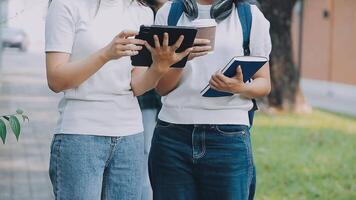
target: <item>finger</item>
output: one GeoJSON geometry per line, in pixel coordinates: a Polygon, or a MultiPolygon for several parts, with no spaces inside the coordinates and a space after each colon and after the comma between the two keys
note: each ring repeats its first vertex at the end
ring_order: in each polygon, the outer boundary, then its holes
{"type": "Polygon", "coordinates": [[[221,91],[223,90],[217,87],[218,86],[210,85],[210,86],[211,88],[217,91],[221,91]]]}
{"type": "Polygon", "coordinates": [[[119,39],[120,38],[125,38],[134,36],[138,35],[138,32],[136,31],[129,30],[125,30],[121,32],[118,34],[119,39]]]}
{"type": "Polygon", "coordinates": [[[134,51],[138,51],[142,50],[142,46],[130,45],[122,45],[124,46],[120,46],[119,49],[120,50],[124,51],[129,50],[134,51]]]}
{"type": "Polygon", "coordinates": [[[144,46],[145,44],[145,46],[148,50],[149,51],[152,53],[154,48],[147,42],[145,42],[144,46]]]}
{"type": "Polygon", "coordinates": [[[200,52],[198,53],[192,53],[189,55],[193,58],[204,56],[208,54],[208,52],[200,52]]]}
{"type": "Polygon", "coordinates": [[[238,66],[236,69],[236,73],[235,78],[239,80],[243,81],[243,75],[242,71],[241,66],[238,66]]]}
{"type": "Polygon", "coordinates": [[[210,45],[211,41],[207,39],[202,39],[196,38],[194,41],[194,45],[199,45],[197,46],[206,45],[210,45]]]}
{"type": "Polygon", "coordinates": [[[193,49],[191,48],[189,48],[183,52],[177,54],[177,55],[179,59],[180,60],[181,60],[187,56],[191,53],[193,49]]]}
{"type": "Polygon", "coordinates": [[[225,85],[227,84],[223,81],[219,79],[217,74],[213,75],[211,79],[213,80],[220,85],[225,85]]]}
{"type": "Polygon", "coordinates": [[[157,49],[161,47],[160,40],[159,42],[159,37],[156,35],[154,35],[154,40],[155,48],[157,48],[157,49]]]}
{"type": "Polygon", "coordinates": [[[178,40],[177,40],[173,46],[173,49],[176,50],[181,46],[184,40],[184,36],[182,35],[181,35],[178,40]]]}
{"type": "Polygon", "coordinates": [[[116,43],[117,44],[125,44],[123,45],[131,44],[140,45],[144,45],[145,43],[145,41],[144,40],[136,39],[123,39],[121,38],[117,40],[116,43]]]}
{"type": "Polygon", "coordinates": [[[216,78],[220,80],[222,82],[226,84],[229,83],[229,78],[224,75],[223,73],[219,72],[216,74],[216,78]]]}
{"type": "Polygon", "coordinates": [[[193,48],[193,52],[207,52],[212,50],[212,47],[210,46],[194,46],[193,48]]]}
{"type": "Polygon", "coordinates": [[[122,51],[120,55],[121,57],[128,56],[133,56],[138,55],[139,52],[138,51],[134,51],[129,50],[125,51],[122,51]]]}
{"type": "Polygon", "coordinates": [[[212,79],[209,81],[209,83],[210,87],[216,90],[218,90],[218,88],[220,88],[219,84],[212,79]]]}
{"type": "Polygon", "coordinates": [[[163,48],[168,48],[169,44],[169,34],[168,33],[164,33],[163,42],[163,46],[162,44],[163,48]]]}

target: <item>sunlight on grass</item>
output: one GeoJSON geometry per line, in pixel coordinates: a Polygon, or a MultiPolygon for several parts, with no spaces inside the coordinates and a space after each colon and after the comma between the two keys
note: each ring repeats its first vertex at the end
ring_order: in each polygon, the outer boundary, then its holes
{"type": "Polygon", "coordinates": [[[316,111],[311,115],[285,115],[271,116],[259,114],[256,120],[255,126],[252,135],[255,159],[258,173],[258,182],[257,199],[269,200],[290,199],[320,199],[324,200],[331,199],[346,199],[344,200],[356,199],[356,170],[354,170],[356,163],[356,118],[352,118],[335,114],[320,111],[316,111]]]}

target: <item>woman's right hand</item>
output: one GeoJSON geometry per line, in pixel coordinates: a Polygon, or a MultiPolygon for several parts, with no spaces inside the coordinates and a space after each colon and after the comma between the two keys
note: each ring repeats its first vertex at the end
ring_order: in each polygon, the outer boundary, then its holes
{"type": "Polygon", "coordinates": [[[153,64],[152,63],[152,68],[162,73],[163,73],[167,72],[172,65],[178,62],[184,58],[184,57],[188,56],[193,49],[189,48],[184,51],[180,53],[175,52],[177,51],[177,50],[181,45],[184,39],[184,35],[180,36],[176,43],[171,46],[169,46],[169,35],[168,33],[164,33],[162,46],[157,35],[154,35],[154,39],[155,47],[153,47],[149,44],[146,41],[145,45],[146,47],[150,52],[152,56],[153,64]]]}
{"type": "Polygon", "coordinates": [[[137,55],[140,50],[142,50],[142,46],[146,43],[144,40],[129,38],[138,35],[138,32],[125,30],[120,33],[113,39],[111,43],[107,45],[104,49],[104,56],[105,56],[107,60],[111,60],[120,59],[121,57],[137,55]]]}

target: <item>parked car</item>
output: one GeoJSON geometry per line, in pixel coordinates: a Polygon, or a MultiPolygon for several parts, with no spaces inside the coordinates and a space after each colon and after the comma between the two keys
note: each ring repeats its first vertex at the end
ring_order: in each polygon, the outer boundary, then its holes
{"type": "Polygon", "coordinates": [[[29,44],[29,40],[27,34],[21,29],[9,27],[6,27],[2,29],[2,35],[1,33],[2,41],[2,46],[3,48],[7,47],[12,48],[17,48],[22,51],[24,52],[27,51],[29,44]]]}

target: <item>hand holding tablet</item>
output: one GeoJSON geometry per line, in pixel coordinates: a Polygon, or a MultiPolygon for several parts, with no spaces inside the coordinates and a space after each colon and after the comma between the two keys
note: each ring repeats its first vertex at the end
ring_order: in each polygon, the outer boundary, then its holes
{"type": "MultiPolygon", "coordinates": [[[[162,44],[162,45],[171,47],[176,49],[176,53],[181,53],[192,47],[195,37],[197,33],[197,29],[189,27],[182,27],[160,26],[141,26],[139,34],[135,38],[138,39],[144,40],[150,45],[143,47],[139,54],[131,57],[132,65],[136,67],[143,66],[149,66],[153,63],[152,56],[150,47],[155,47],[162,44]],[[163,45],[164,38],[167,37],[167,43],[163,45]],[[177,40],[182,36],[184,36],[181,42],[177,40]]],[[[172,67],[181,68],[185,66],[188,59],[188,55],[184,57],[172,65],[172,67]]]]}

